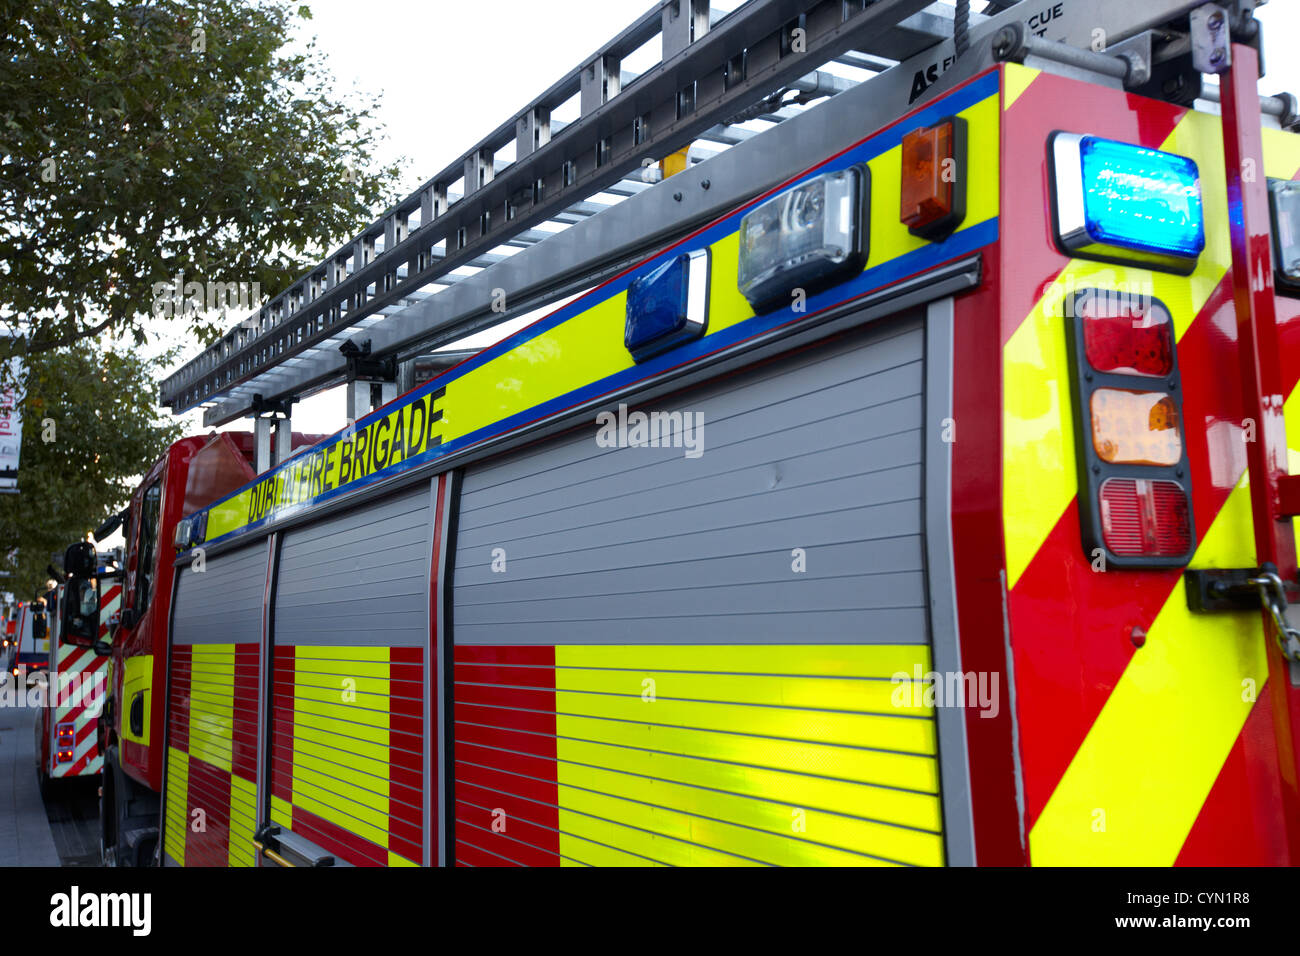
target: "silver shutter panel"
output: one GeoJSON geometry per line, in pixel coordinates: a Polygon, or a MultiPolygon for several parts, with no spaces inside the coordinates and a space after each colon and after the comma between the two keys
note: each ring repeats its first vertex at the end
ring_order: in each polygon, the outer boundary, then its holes
{"type": "Polygon", "coordinates": [[[248,547],[207,559],[201,572],[195,570],[192,563],[181,568],[173,613],[173,642],[180,645],[217,643],[228,644],[261,642],[263,601],[266,582],[267,550],[265,540],[248,547]]]}
{"type": "Polygon", "coordinates": [[[456,644],[695,643],[922,643],[927,642],[922,531],[922,397],[924,334],[920,321],[907,321],[760,367],[644,409],[703,416],[703,454],[691,459],[682,447],[598,447],[595,426],[482,467],[466,469],[461,498],[456,549],[453,633],[456,644]],[[791,573],[796,547],[808,555],[805,573],[791,573]]]}
{"type": "Polygon", "coordinates": [[[424,647],[428,635],[430,514],[428,485],[422,485],[417,489],[287,533],[282,544],[276,588],[274,638],[276,645],[335,644],[424,647]]]}

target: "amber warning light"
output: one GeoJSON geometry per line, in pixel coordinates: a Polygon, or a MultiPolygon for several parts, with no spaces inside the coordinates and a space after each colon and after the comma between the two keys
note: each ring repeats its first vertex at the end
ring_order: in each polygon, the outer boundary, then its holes
{"type": "Polygon", "coordinates": [[[901,146],[900,220],[913,235],[933,241],[945,240],[956,228],[965,216],[966,195],[966,121],[958,117],[949,117],[932,126],[915,129],[904,135],[901,146]]]}

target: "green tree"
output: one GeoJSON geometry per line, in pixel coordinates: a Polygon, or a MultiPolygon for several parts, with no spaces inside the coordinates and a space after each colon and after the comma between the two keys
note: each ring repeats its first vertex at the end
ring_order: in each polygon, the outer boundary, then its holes
{"type": "Polygon", "coordinates": [[[22,404],[23,434],[18,495],[0,495],[0,568],[11,575],[0,579],[0,590],[12,591],[19,600],[32,598],[34,589],[47,579],[46,567],[52,554],[61,553],[127,502],[138,479],[179,435],[181,426],[161,416],[154,400],[155,383],[171,355],[148,361],[131,350],[101,349],[86,341],[33,357],[27,368],[27,394],[22,404]]]}
{"type": "MultiPolygon", "coordinates": [[[[263,295],[273,296],[389,201],[398,168],[377,168],[372,158],[378,135],[372,116],[375,103],[337,94],[313,42],[294,53],[288,46],[297,20],[311,18],[308,7],[269,0],[0,0],[0,324],[8,322],[16,338],[0,341],[0,358],[11,348],[37,355],[107,331],[145,342],[145,319],[155,312],[155,287],[182,272],[186,281],[258,284],[263,295]]],[[[217,318],[195,321],[196,332],[207,341],[225,331],[217,318]]]]}

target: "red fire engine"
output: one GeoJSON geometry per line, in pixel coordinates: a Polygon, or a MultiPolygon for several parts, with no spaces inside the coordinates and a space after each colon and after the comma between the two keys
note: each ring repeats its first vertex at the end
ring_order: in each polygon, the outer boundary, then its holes
{"type": "Polygon", "coordinates": [[[126,578],[104,743],[105,843],[114,861],[194,865],[1294,864],[1300,860],[1300,642],[1285,613],[1298,583],[1291,523],[1300,495],[1286,468],[1300,355],[1300,145],[1293,99],[1257,94],[1259,30],[1250,3],[1029,1],[983,17],[944,19],[920,2],[752,2],[711,23],[707,5],[684,0],[657,9],[258,314],[162,385],[174,410],[204,405],[211,425],[254,414],[256,435],[185,439],[151,469],[126,512],[126,578]],[[397,398],[397,359],[584,288],[583,294],[397,398]],[[288,435],[292,399],[346,378],[353,424],[295,453],[288,435]],[[726,147],[679,171],[642,163],[695,140],[726,147]],[[663,61],[633,80],[618,63],[661,32],[663,61]],[[847,63],[870,77],[839,86],[814,68],[847,63]],[[575,94],[582,118],[560,130],[549,109],[575,94]]]}
{"type": "MultiPolygon", "coordinates": [[[[47,666],[48,680],[45,703],[35,721],[37,773],[42,792],[49,793],[51,781],[83,777],[99,777],[102,770],[103,756],[98,747],[97,720],[107,692],[108,662],[105,656],[96,655],[91,646],[73,643],[64,636],[62,625],[65,614],[50,614],[49,656],[47,666]]],[[[112,554],[98,555],[94,588],[88,593],[97,606],[96,640],[107,640],[119,610],[122,590],[118,572],[112,567],[112,554]]],[[[66,585],[60,584],[56,590],[56,608],[70,598],[66,585]]]]}

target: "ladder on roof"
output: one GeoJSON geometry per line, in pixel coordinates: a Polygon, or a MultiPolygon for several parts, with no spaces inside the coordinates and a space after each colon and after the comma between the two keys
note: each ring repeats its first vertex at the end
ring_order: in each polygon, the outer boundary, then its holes
{"type": "MultiPolygon", "coordinates": [[[[873,74],[940,42],[953,32],[951,7],[922,12],[932,0],[752,0],[727,13],[709,9],[708,0],[663,0],[594,54],[280,294],[163,382],[159,401],[177,413],[207,405],[205,424],[219,425],[271,403],[304,395],[342,380],[347,366],[337,351],[344,338],[465,278],[464,272],[506,265],[512,251],[546,244],[558,233],[550,230],[594,217],[614,203],[651,187],[658,171],[650,165],[699,139],[722,150],[755,136],[754,126],[773,125],[798,114],[805,103],[844,91],[853,81],[813,67],[830,62],[873,74]],[[652,50],[658,39],[659,62],[637,76],[622,69],[623,61],[652,50]],[[578,118],[566,123],[557,118],[576,97],[578,118]]],[[[557,263],[556,274],[574,273],[545,290],[522,290],[505,280],[511,309],[452,323],[431,339],[386,348],[403,358],[591,285],[611,271],[557,263]]]]}
{"type": "MultiPolygon", "coordinates": [[[[202,405],[208,427],[273,410],[285,415],[295,400],[344,381],[393,377],[395,363],[599,284],[648,252],[789,177],[818,158],[804,140],[780,132],[815,119],[818,104],[859,89],[863,134],[1002,58],[1055,63],[1057,69],[1090,71],[1102,81],[1139,89],[1150,83],[1157,52],[1187,39],[1167,26],[1203,0],[1054,0],[1045,21],[1041,3],[998,0],[970,18],[964,53],[957,58],[953,7],[924,0],[750,0],[729,13],[710,10],[707,0],[664,0],[274,299],[161,383],[160,402],[177,414],[202,405]],[[697,140],[716,151],[709,161],[663,183],[652,165],[697,140]],[[622,66],[657,50],[659,61],[636,76],[622,66]],[[1105,55],[1090,51],[1099,26],[1112,43],[1105,55]],[[558,117],[576,101],[578,117],[567,124],[558,117]],[[506,310],[492,308],[498,289],[506,291],[506,310]]],[[[259,418],[259,448],[269,445],[269,422],[259,418]]],[[[1278,116],[1294,106],[1280,100],[1264,106],[1278,116]]],[[[384,401],[397,391],[390,383],[377,393],[384,401]]]]}

